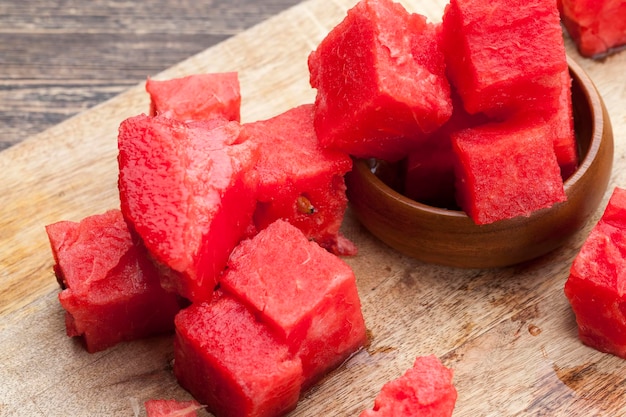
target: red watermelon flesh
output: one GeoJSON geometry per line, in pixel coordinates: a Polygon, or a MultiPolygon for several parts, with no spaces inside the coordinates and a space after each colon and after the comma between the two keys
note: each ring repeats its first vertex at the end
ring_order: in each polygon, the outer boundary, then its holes
{"type": "Polygon", "coordinates": [[[344,261],[309,240],[296,228],[285,221],[278,220],[251,239],[242,242],[233,252],[226,271],[221,280],[222,289],[246,303],[288,343],[290,351],[298,355],[302,362],[305,386],[309,386],[325,373],[337,366],[366,342],[365,326],[361,311],[354,273],[344,261]]]}
{"type": "Polygon", "coordinates": [[[153,399],[145,402],[144,404],[146,411],[148,417],[197,417],[197,410],[205,408],[196,401],[180,401],[169,399],[153,399]]]}
{"type": "Polygon", "coordinates": [[[170,268],[169,272],[162,280],[162,285],[193,301],[205,299],[210,296],[233,248],[243,236],[251,222],[255,206],[256,183],[253,176],[249,175],[256,160],[256,150],[251,143],[240,142],[240,123],[216,119],[210,122],[186,123],[162,117],[151,117],[140,115],[126,120],[121,124],[119,134],[119,186],[122,211],[157,262],[170,268]]]}
{"type": "Polygon", "coordinates": [[[384,385],[375,400],[373,409],[363,411],[359,417],[448,417],[452,416],[457,397],[457,392],[452,382],[453,376],[453,371],[443,365],[435,355],[417,357],[413,366],[405,374],[395,380],[389,382],[384,385]]]}
{"type": "Polygon", "coordinates": [[[273,417],[284,414],[296,407],[300,393],[302,378],[302,367],[299,359],[292,356],[285,345],[241,303],[225,294],[210,302],[195,303],[175,316],[176,327],[174,373],[179,383],[212,413],[217,417],[273,417]]]}
{"type": "Polygon", "coordinates": [[[236,72],[226,72],[224,73],[194,74],[189,76],[165,80],[155,80],[148,78],[145,87],[150,96],[151,101],[150,108],[150,116],[158,115],[183,121],[198,120],[208,120],[219,117],[235,121],[240,121],[240,113],[241,99],[238,75],[236,72]]]}
{"type": "Polygon", "coordinates": [[[443,48],[450,82],[458,89],[468,113],[484,112],[492,116],[508,118],[511,114],[531,108],[539,111],[546,108],[551,111],[554,104],[553,97],[560,95],[562,71],[568,71],[561,26],[558,11],[553,0],[451,0],[444,13],[443,20],[443,48]]]}
{"type": "Polygon", "coordinates": [[[551,206],[566,199],[559,167],[555,156],[553,133],[551,126],[545,122],[532,119],[516,119],[502,123],[492,123],[452,133],[453,148],[457,159],[456,171],[457,183],[457,200],[462,209],[479,225],[519,216],[527,216],[537,210],[551,206]]]}
{"type": "Polygon", "coordinates": [[[558,163],[561,170],[561,176],[565,180],[571,176],[577,169],[579,165],[579,159],[577,146],[574,129],[573,111],[571,93],[571,77],[568,70],[562,73],[561,92],[558,97],[557,107],[555,113],[547,118],[548,122],[552,127],[554,131],[554,148],[558,163]]]}
{"type": "Polygon", "coordinates": [[[577,320],[579,338],[583,343],[600,351],[610,353],[626,359],[626,282],[624,278],[626,271],[626,189],[615,188],[604,213],[585,241],[573,263],[564,290],[577,320]]]}
{"type": "Polygon", "coordinates": [[[284,219],[300,229],[305,235],[333,253],[343,255],[354,255],[357,248],[350,242],[346,245],[342,245],[343,238],[340,233],[340,228],[347,205],[344,176],[351,168],[353,160],[346,154],[321,148],[318,143],[313,124],[313,105],[307,104],[292,109],[268,120],[245,124],[244,129],[250,140],[258,144],[260,153],[259,160],[255,167],[259,180],[258,198],[259,202],[254,218],[256,229],[261,230],[278,219],[284,219]]]}
{"type": "Polygon", "coordinates": [[[401,5],[390,0],[363,0],[349,10],[345,19],[331,30],[309,57],[310,83],[317,91],[315,103],[315,128],[322,146],[339,150],[357,157],[375,157],[388,160],[398,160],[406,156],[407,150],[418,143],[423,134],[431,132],[440,126],[449,118],[452,111],[450,100],[449,84],[441,67],[425,61],[423,56],[419,59],[414,58],[413,51],[421,49],[418,40],[423,40],[423,49],[442,54],[440,50],[432,47],[437,35],[436,27],[420,15],[408,13],[401,5]]]}
{"type": "Polygon", "coordinates": [[[174,317],[180,308],[178,296],[163,290],[159,282],[159,273],[148,257],[144,247],[132,239],[131,234],[119,210],[112,210],[101,214],[90,216],[78,222],[62,221],[46,226],[55,262],[55,271],[63,289],[59,296],[60,303],[66,311],[66,330],[69,337],[81,336],[89,352],[101,351],[123,341],[129,341],[173,330],[174,317]]]}
{"type": "Polygon", "coordinates": [[[612,53],[626,46],[626,1],[622,0],[557,0],[563,24],[576,45],[580,54],[586,57],[595,58],[600,58],[612,53]]]}

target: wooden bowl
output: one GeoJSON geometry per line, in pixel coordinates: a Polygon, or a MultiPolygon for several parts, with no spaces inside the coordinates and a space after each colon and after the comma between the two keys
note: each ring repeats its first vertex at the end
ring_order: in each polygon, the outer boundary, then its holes
{"type": "Polygon", "coordinates": [[[509,266],[541,256],[559,247],[576,232],[582,228],[597,209],[603,198],[609,182],[613,159],[613,136],[610,121],[604,104],[591,80],[577,64],[568,58],[568,62],[572,79],[572,92],[576,138],[579,146],[581,162],[577,171],[565,181],[564,185],[567,201],[536,212],[527,217],[522,216],[485,225],[477,225],[462,211],[451,210],[425,205],[410,199],[395,191],[375,174],[371,161],[356,160],[352,172],[346,176],[348,197],[353,211],[359,220],[370,232],[388,245],[402,253],[426,262],[464,268],[485,268],[509,266]]]}

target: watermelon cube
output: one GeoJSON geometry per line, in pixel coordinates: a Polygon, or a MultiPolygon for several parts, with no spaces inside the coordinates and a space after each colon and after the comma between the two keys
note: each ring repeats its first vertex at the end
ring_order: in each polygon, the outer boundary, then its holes
{"type": "Polygon", "coordinates": [[[450,116],[452,111],[449,84],[445,75],[437,28],[420,15],[408,13],[403,6],[390,0],[362,0],[347,12],[344,20],[331,30],[309,57],[310,85],[317,90],[315,105],[315,128],[322,146],[339,150],[357,157],[374,157],[391,161],[403,158],[409,149],[419,143],[420,138],[441,126],[450,116]],[[439,65],[436,54],[440,56],[439,65]]]}
{"type": "Polygon", "coordinates": [[[579,338],[585,344],[602,352],[607,352],[626,359],[626,267],[626,190],[616,187],[601,218],[591,231],[573,262],[564,290],[566,296],[576,317],[579,338]]]}
{"type": "Polygon", "coordinates": [[[554,150],[553,132],[551,126],[540,120],[522,118],[500,123],[491,123],[453,133],[451,137],[457,163],[455,170],[457,179],[457,200],[461,208],[478,224],[485,224],[518,216],[527,216],[537,210],[549,207],[566,199],[559,167],[554,150]]]}
{"type": "Polygon", "coordinates": [[[71,337],[81,337],[87,349],[91,353],[109,348],[120,342],[133,340],[158,334],[173,331],[174,317],[181,307],[180,298],[176,295],[161,289],[159,272],[149,259],[145,249],[140,242],[134,242],[130,231],[119,210],[111,210],[104,213],[87,217],[79,222],[61,221],[45,226],[53,253],[57,278],[63,289],[59,295],[60,302],[65,311],[66,333],[71,337]]]}
{"type": "Polygon", "coordinates": [[[193,301],[203,300],[210,297],[232,250],[248,230],[256,204],[256,181],[250,173],[256,161],[256,150],[252,143],[240,141],[240,123],[221,119],[204,122],[183,122],[162,117],[151,117],[141,115],[124,120],[119,129],[119,187],[122,213],[144,242],[150,253],[166,273],[162,279],[162,286],[193,301]]]}
{"type": "Polygon", "coordinates": [[[255,168],[259,179],[258,198],[259,202],[254,217],[254,222],[258,231],[263,229],[278,219],[284,219],[300,229],[305,235],[333,253],[343,255],[351,255],[356,253],[356,247],[344,237],[339,231],[347,205],[344,176],[352,168],[352,159],[346,154],[321,148],[318,143],[313,124],[313,105],[307,104],[292,109],[268,120],[245,124],[244,129],[250,140],[258,144],[260,156],[255,168]]]}
{"type": "Polygon", "coordinates": [[[452,382],[453,374],[452,370],[443,366],[437,357],[433,355],[417,357],[412,368],[408,369],[404,374],[395,380],[389,382],[384,385],[375,400],[373,409],[363,411],[359,417],[452,417],[457,398],[457,392],[452,382]]]}
{"type": "Polygon", "coordinates": [[[204,407],[194,400],[190,401],[179,401],[171,399],[153,399],[145,402],[144,405],[148,417],[197,417],[197,410],[204,408],[204,407]]]}
{"type": "Polygon", "coordinates": [[[595,58],[601,58],[623,48],[626,44],[626,1],[622,0],[558,0],[558,6],[564,26],[576,45],[580,54],[586,57],[595,58]]]}
{"type": "Polygon", "coordinates": [[[472,114],[483,112],[496,117],[508,118],[511,114],[531,108],[539,112],[546,108],[553,112],[554,98],[560,94],[562,73],[568,70],[559,15],[554,0],[451,0],[444,13],[443,20],[443,49],[450,81],[458,90],[467,111],[472,114]]]}
{"type": "Polygon", "coordinates": [[[155,80],[148,77],[145,88],[151,98],[150,109],[150,116],[158,115],[183,121],[198,120],[208,120],[219,117],[235,121],[240,121],[240,114],[241,98],[239,81],[237,72],[195,74],[184,77],[165,80],[155,80]]]}
{"type": "Polygon", "coordinates": [[[179,313],[175,318],[176,327],[174,373],[181,386],[187,390],[216,417],[273,417],[281,415],[295,408],[300,394],[302,379],[302,367],[299,359],[290,354],[287,346],[276,337],[274,333],[240,302],[226,295],[217,294],[214,300],[194,304],[179,313]]]}
{"type": "Polygon", "coordinates": [[[302,362],[305,388],[309,386],[330,370],[337,366],[366,343],[366,333],[354,273],[344,261],[307,239],[300,230],[285,221],[277,220],[253,238],[242,242],[232,253],[227,269],[221,280],[221,289],[250,306],[261,319],[272,327],[288,345],[291,352],[297,355],[302,362]]]}

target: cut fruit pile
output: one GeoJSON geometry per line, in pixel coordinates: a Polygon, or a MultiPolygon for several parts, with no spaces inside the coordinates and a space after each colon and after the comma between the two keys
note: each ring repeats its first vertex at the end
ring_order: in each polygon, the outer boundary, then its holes
{"type": "MultiPolygon", "coordinates": [[[[357,247],[339,232],[347,204],[344,176],[352,167],[352,157],[408,161],[406,191],[426,201],[454,200],[478,223],[487,223],[530,213],[564,200],[563,181],[578,165],[573,131],[569,76],[556,6],[546,0],[516,1],[452,0],[438,25],[390,0],[361,0],[309,56],[310,83],[317,91],[315,103],[301,105],[267,120],[241,123],[239,109],[241,101],[237,73],[204,74],[163,81],[148,79],[145,87],[151,98],[150,112],[121,121],[118,134],[120,208],[73,222],[64,221],[47,226],[69,336],[80,336],[91,353],[118,343],[174,330],[174,373],[179,383],[215,416],[278,416],[295,408],[302,393],[366,344],[366,330],[354,273],[338,255],[356,255],[357,247]]],[[[412,415],[451,415],[456,399],[451,372],[433,357],[420,358],[406,375],[384,387],[368,415],[394,415],[394,405],[411,392],[412,415]]],[[[149,403],[155,415],[172,407],[195,413],[195,405],[164,402],[149,403]]]]}

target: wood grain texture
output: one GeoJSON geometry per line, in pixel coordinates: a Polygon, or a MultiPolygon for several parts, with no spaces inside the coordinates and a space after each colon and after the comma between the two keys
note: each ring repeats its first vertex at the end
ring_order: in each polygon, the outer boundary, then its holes
{"type": "MultiPolygon", "coordinates": [[[[359,256],[345,259],[354,269],[372,343],[307,393],[290,416],[354,416],[370,406],[383,383],[402,374],[418,355],[435,354],[454,370],[459,397],[454,417],[495,416],[617,416],[626,414],[626,362],[583,346],[577,339],[575,322],[562,290],[572,261],[593,223],[587,224],[573,239],[554,252],[536,260],[508,268],[473,270],[439,267],[409,259],[381,244],[361,227],[348,212],[343,232],[359,246],[359,256]]],[[[43,226],[62,219],[75,220],[118,206],[116,150],[117,127],[124,118],[146,111],[149,102],[140,83],[121,94],[0,153],[0,338],[0,416],[122,416],[145,415],[138,405],[149,398],[190,398],[176,383],[171,372],[172,340],[169,336],[119,345],[101,353],[89,354],[64,334],[63,312],[57,300],[58,288],[52,272],[52,258],[43,226]]],[[[354,0],[310,0],[169,68],[157,77],[166,78],[204,71],[239,70],[243,94],[242,119],[247,122],[269,117],[296,105],[313,101],[314,91],[308,86],[307,55],[343,16],[354,0]]],[[[626,57],[623,52],[600,63],[579,58],[568,41],[568,52],[591,75],[608,107],[615,133],[615,165],[609,189],[616,185],[626,186],[626,89],[623,79],[626,57]]],[[[445,1],[405,0],[407,8],[438,21],[445,1]]],[[[592,220],[598,220],[603,204],[592,220]]],[[[124,53],[133,51],[130,43],[124,53]]]]}
{"type": "Polygon", "coordinates": [[[174,64],[256,24],[295,4],[301,0],[215,0],[181,1],[154,0],[149,2],[126,1],[30,0],[8,0],[0,2],[0,150],[18,142],[120,93],[151,75],[158,73],[174,64]]]}

